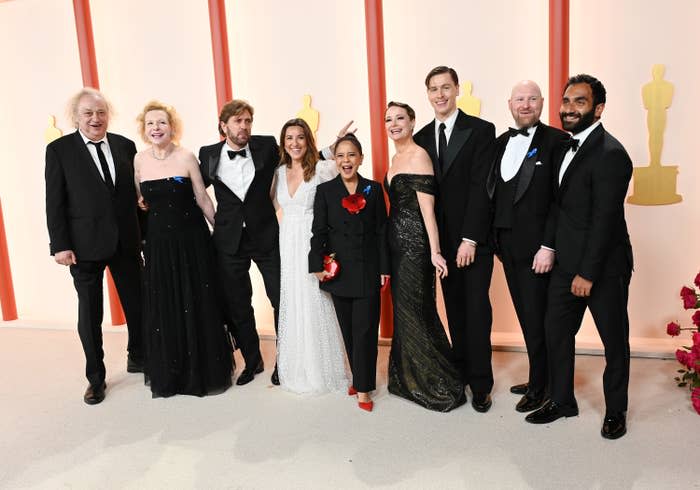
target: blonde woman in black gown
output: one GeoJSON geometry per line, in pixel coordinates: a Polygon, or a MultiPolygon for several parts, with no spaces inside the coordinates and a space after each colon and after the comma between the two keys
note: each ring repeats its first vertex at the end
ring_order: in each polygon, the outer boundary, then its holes
{"type": "Polygon", "coordinates": [[[451,361],[450,346],[437,312],[435,300],[435,273],[440,277],[447,276],[447,264],[441,254],[434,208],[435,180],[430,156],[413,141],[412,133],[415,122],[415,114],[411,106],[391,101],[385,114],[385,125],[389,138],[394,141],[396,151],[385,182],[391,205],[387,233],[391,258],[391,284],[394,313],[394,332],[389,362],[388,391],[432,410],[447,412],[465,403],[466,399],[463,384],[458,371],[451,361]]]}
{"type": "Polygon", "coordinates": [[[172,107],[153,100],[146,105],[137,119],[142,139],[151,146],[136,155],[134,162],[136,189],[143,208],[148,207],[146,241],[144,249],[145,265],[144,296],[144,337],[147,354],[145,373],[154,397],[164,397],[180,394],[201,396],[221,392],[230,386],[232,365],[231,351],[215,292],[214,260],[213,249],[205,218],[214,225],[214,207],[204,188],[197,160],[190,151],[177,145],[180,129],[179,118],[172,107]]]}

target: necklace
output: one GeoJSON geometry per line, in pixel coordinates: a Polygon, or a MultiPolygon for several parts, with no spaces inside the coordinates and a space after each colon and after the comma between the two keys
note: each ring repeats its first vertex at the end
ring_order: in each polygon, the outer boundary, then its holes
{"type": "Polygon", "coordinates": [[[172,153],[172,151],[166,151],[166,153],[164,157],[158,157],[155,153],[154,147],[152,145],[151,150],[152,156],[157,160],[162,161],[167,159],[172,153]]]}

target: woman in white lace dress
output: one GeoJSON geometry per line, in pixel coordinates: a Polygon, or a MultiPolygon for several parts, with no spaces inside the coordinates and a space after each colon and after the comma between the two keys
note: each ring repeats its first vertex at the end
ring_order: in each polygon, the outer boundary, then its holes
{"type": "Polygon", "coordinates": [[[342,338],[330,294],[320,290],[317,277],[308,272],[308,261],[316,186],[333,178],[338,174],[334,161],[318,160],[318,154],[310,127],[301,119],[292,119],[283,126],[280,138],[280,165],[277,170],[275,188],[275,203],[282,211],[279,236],[281,268],[278,345],[278,367],[280,386],[295,393],[309,393],[340,392],[348,389],[348,381],[342,338]]]}

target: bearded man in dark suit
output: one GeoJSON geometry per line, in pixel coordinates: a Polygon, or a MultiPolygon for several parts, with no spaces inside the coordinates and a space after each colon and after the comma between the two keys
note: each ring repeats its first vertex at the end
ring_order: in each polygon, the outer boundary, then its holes
{"type": "Polygon", "coordinates": [[[493,233],[496,252],[502,262],[509,290],[526,344],[529,363],[528,383],[512,386],[511,392],[524,395],[515,407],[518,412],[528,412],[539,408],[544,401],[548,375],[544,322],[549,275],[554,263],[554,229],[555,207],[553,206],[554,170],[563,142],[569,138],[569,134],[540,122],[543,100],[539,86],[532,81],[524,80],[514,86],[508,104],[516,125],[496,138],[493,164],[486,183],[494,214],[493,233]]]}
{"type": "Polygon", "coordinates": [[[105,267],[109,267],[125,312],[129,334],[127,365],[127,372],[142,372],[144,350],[142,340],[140,231],[137,213],[137,198],[134,183],[133,158],[136,152],[135,144],[125,137],[107,132],[111,109],[103,95],[95,89],[85,88],[73,97],[70,104],[70,111],[77,130],[50,143],[46,149],[46,211],[51,253],[58,264],[69,266],[78,298],[78,331],[86,359],[86,375],[89,385],[84,395],[84,401],[89,404],[98,404],[105,399],[105,369],[101,325],[103,317],[103,276],[105,267]]]}
{"type": "Polygon", "coordinates": [[[550,399],[543,407],[527,416],[526,421],[533,423],[549,423],[559,418],[579,415],[574,392],[575,336],[579,329],[586,307],[590,310],[604,347],[606,364],[603,380],[606,408],[601,434],[604,438],[617,439],[626,433],[630,355],[627,305],[629,285],[633,265],[632,250],[625,220],[624,202],[632,172],[632,163],[624,147],[604,129],[600,121],[606,100],[606,92],[602,83],[592,76],[583,74],[569,78],[564,92],[560,112],[563,128],[573,135],[561,157],[557,175],[558,188],[555,201],[557,208],[555,239],[556,261],[549,287],[545,330],[550,372],[550,399]]]}

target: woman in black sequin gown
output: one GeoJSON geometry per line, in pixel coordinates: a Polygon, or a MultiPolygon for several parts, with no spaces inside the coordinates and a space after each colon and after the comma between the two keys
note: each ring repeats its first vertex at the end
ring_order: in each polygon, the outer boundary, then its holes
{"type": "Polygon", "coordinates": [[[146,243],[144,249],[145,264],[144,301],[146,358],[145,373],[154,397],[166,397],[178,394],[202,396],[223,391],[231,385],[232,355],[216,296],[213,248],[204,216],[213,223],[214,207],[204,188],[196,159],[190,151],[175,145],[179,123],[173,108],[151,101],[144,109],[138,119],[142,137],[153,146],[137,154],[134,163],[137,190],[144,208],[148,208],[146,243]]]}
{"type": "Polygon", "coordinates": [[[433,207],[436,185],[430,158],[424,150],[414,143],[412,135],[416,115],[408,105],[391,102],[385,114],[385,124],[389,137],[395,142],[396,152],[385,183],[391,205],[387,233],[391,258],[391,283],[394,313],[394,332],[389,360],[388,387],[390,393],[400,396],[432,410],[447,412],[465,403],[466,398],[459,372],[452,362],[450,345],[438,315],[435,300],[435,272],[442,277],[447,274],[446,262],[440,253],[438,233],[433,207]]]}

